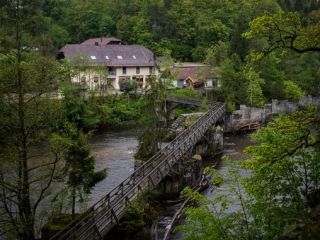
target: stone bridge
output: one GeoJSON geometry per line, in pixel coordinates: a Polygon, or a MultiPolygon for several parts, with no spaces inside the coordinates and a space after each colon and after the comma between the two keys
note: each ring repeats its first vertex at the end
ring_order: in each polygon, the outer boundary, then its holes
{"type": "MultiPolygon", "coordinates": [[[[126,208],[137,196],[140,192],[146,189],[154,189],[170,172],[175,164],[179,162],[184,156],[188,154],[210,128],[217,123],[217,121],[223,117],[225,113],[225,105],[221,103],[215,103],[210,105],[210,109],[196,120],[192,125],[181,133],[172,141],[146,162],[137,169],[127,178],[104,197],[91,207],[74,221],[67,226],[61,231],[56,234],[51,240],[62,240],[71,239],[88,240],[103,239],[112,228],[119,223],[119,221],[124,214],[126,208]]],[[[182,104],[188,104],[186,101],[182,104]]],[[[194,102],[190,104],[196,104],[194,102]]]]}

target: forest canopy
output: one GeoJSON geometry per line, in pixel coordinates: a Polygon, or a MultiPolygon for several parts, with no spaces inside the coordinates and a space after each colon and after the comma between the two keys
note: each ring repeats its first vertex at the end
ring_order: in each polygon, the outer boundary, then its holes
{"type": "MultiPolygon", "coordinates": [[[[154,117],[157,102],[164,103],[167,88],[162,80],[171,78],[162,73],[149,84],[151,91],[132,104],[128,94],[135,86],[125,86],[128,99],[117,96],[108,96],[109,100],[91,97],[90,102],[83,99],[79,89],[71,88],[66,84],[76,69],[69,61],[56,61],[58,50],[68,43],[80,43],[90,38],[114,36],[129,44],[140,44],[152,50],[156,56],[167,56],[177,62],[200,62],[210,65],[218,87],[211,90],[214,100],[225,102],[229,111],[233,111],[241,104],[260,107],[274,99],[296,101],[307,95],[318,96],[320,91],[320,0],[314,0],[110,0],[0,0],[0,190],[1,209],[0,214],[0,238],[5,234],[14,239],[33,240],[38,234],[35,229],[39,221],[39,208],[43,201],[53,201],[54,197],[52,193],[53,182],[63,181],[68,183],[67,194],[75,216],[76,200],[82,199],[82,194],[89,194],[93,181],[105,177],[105,172],[94,173],[94,161],[88,146],[88,129],[97,127],[102,121],[114,126],[142,123],[156,119],[144,113],[147,108],[153,109],[154,117]],[[32,165],[34,148],[46,143],[46,151],[37,167],[32,165]],[[57,92],[65,94],[62,101],[55,99],[57,92]],[[38,169],[44,169],[43,174],[38,174],[38,169]],[[83,160],[86,164],[79,165],[83,160]]],[[[280,139],[277,129],[271,126],[259,134],[267,133],[268,129],[280,139]]],[[[156,138],[161,138],[161,134],[153,131],[156,138]]],[[[293,119],[293,126],[300,125],[293,119]]],[[[256,192],[260,197],[265,193],[256,192]]],[[[260,153],[260,149],[256,147],[256,153],[260,153]]]]}

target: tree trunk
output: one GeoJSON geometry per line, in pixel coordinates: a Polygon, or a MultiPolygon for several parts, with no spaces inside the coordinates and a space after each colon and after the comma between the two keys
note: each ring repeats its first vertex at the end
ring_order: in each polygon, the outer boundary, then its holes
{"type": "Polygon", "coordinates": [[[20,151],[19,152],[19,192],[18,200],[19,204],[19,216],[22,226],[22,230],[20,236],[21,239],[26,240],[30,240],[35,238],[34,231],[34,218],[33,213],[31,208],[29,183],[27,151],[27,136],[25,122],[25,113],[24,86],[21,65],[21,50],[20,27],[20,15],[19,13],[20,1],[17,1],[16,20],[16,33],[17,55],[17,66],[18,94],[18,107],[19,127],[20,139],[18,139],[20,151]]]}
{"type": "Polygon", "coordinates": [[[75,209],[76,199],[76,195],[75,188],[73,188],[72,191],[72,220],[76,219],[75,218],[75,209]]]}

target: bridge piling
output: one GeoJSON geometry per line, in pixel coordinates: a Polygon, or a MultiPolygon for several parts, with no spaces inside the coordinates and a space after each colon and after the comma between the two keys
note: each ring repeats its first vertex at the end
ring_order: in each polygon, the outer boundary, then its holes
{"type": "MultiPolygon", "coordinates": [[[[192,148],[200,141],[202,137],[225,113],[225,105],[220,103],[212,105],[211,109],[200,117],[187,129],[179,135],[170,143],[141,166],[131,175],[98,202],[92,206],[95,216],[90,218],[87,214],[83,214],[67,226],[61,231],[51,238],[51,240],[88,239],[96,239],[96,226],[102,238],[116,225],[119,224],[119,220],[123,215],[128,204],[127,200],[132,201],[142,190],[155,187],[175,169],[175,165],[178,164],[185,156],[190,154],[192,148]],[[88,219],[93,220],[94,223],[87,224],[88,219]],[[73,235],[79,233],[76,239],[73,235]],[[106,198],[108,203],[106,207],[106,198]],[[134,183],[132,186],[132,179],[134,183]]],[[[181,172],[184,168],[177,169],[179,178],[181,176],[181,172]]]]}

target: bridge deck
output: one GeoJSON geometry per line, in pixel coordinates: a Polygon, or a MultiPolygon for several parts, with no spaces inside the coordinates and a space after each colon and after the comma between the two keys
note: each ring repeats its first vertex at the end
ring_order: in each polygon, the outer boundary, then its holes
{"type": "Polygon", "coordinates": [[[148,188],[155,188],[160,181],[168,174],[173,165],[179,161],[201,138],[208,129],[220,119],[225,112],[225,104],[217,103],[212,105],[210,110],[202,116],[192,125],[178,136],[165,147],[140,167],[120,184],[94,205],[68,226],[54,236],[51,240],[80,239],[80,240],[97,239],[102,239],[114,226],[118,224],[119,220],[123,215],[127,206],[138,194],[142,190],[148,188]]]}
{"type": "Polygon", "coordinates": [[[171,102],[181,104],[195,106],[199,106],[197,107],[201,106],[202,102],[201,100],[192,98],[184,97],[167,96],[166,99],[167,102],[171,102]]]}

